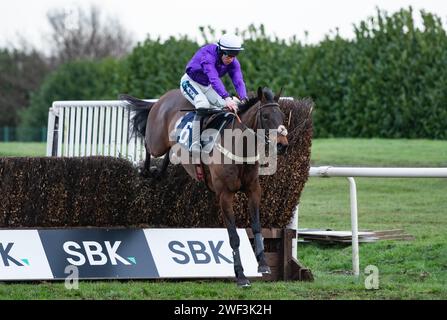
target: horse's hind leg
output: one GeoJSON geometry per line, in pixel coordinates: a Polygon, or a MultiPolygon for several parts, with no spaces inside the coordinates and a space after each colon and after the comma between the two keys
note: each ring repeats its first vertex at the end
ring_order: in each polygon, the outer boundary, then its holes
{"type": "Polygon", "coordinates": [[[240,240],[237,231],[235,223],[235,219],[232,207],[233,203],[234,193],[228,192],[221,192],[219,198],[220,205],[224,216],[226,225],[229,236],[230,241],[230,245],[233,250],[234,269],[237,282],[237,285],[243,287],[250,287],[250,282],[244,274],[244,270],[242,264],[239,250],[240,240]]]}
{"type": "Polygon", "coordinates": [[[143,174],[148,174],[150,171],[151,156],[149,152],[146,149],[146,153],[143,169],[143,174]]]}
{"type": "Polygon", "coordinates": [[[169,164],[169,155],[170,147],[168,150],[165,154],[162,164],[160,168],[155,167],[151,169],[151,154],[153,150],[152,150],[148,147],[148,143],[146,140],[145,144],[146,154],[146,158],[144,162],[142,173],[143,176],[148,176],[150,175],[156,177],[160,177],[166,170],[169,164]]]}
{"type": "Polygon", "coordinates": [[[152,174],[157,176],[158,177],[159,177],[164,174],[168,166],[170,161],[169,154],[169,149],[168,151],[165,155],[163,159],[161,167],[155,169],[152,173],[152,174]]]}
{"type": "Polygon", "coordinates": [[[270,274],[271,272],[270,268],[266,262],[265,257],[263,239],[261,232],[260,213],[259,214],[260,201],[261,189],[259,183],[255,183],[251,187],[247,193],[248,199],[248,206],[250,213],[252,230],[254,235],[255,249],[255,253],[258,263],[258,273],[270,274]]]}
{"type": "Polygon", "coordinates": [[[160,167],[155,167],[151,168],[151,157],[150,153],[146,151],[146,158],[145,160],[142,174],[145,176],[150,175],[154,177],[158,177],[162,176],[165,172],[169,164],[170,160],[169,155],[169,151],[166,153],[163,159],[162,163],[160,167]]]}

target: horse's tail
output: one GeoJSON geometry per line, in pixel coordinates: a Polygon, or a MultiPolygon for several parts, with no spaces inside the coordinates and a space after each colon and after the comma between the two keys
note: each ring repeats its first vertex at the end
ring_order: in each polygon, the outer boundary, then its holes
{"type": "Polygon", "coordinates": [[[119,99],[127,102],[130,104],[130,108],[133,112],[133,116],[131,120],[132,129],[131,130],[132,133],[131,136],[135,134],[138,136],[144,137],[145,135],[147,123],[147,119],[150,111],[155,102],[150,102],[142,100],[126,94],[120,94],[119,99]]]}

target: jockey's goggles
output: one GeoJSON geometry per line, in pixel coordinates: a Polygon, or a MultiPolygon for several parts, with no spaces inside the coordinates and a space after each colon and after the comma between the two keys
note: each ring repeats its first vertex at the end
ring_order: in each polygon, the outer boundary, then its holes
{"type": "Polygon", "coordinates": [[[225,55],[232,58],[238,55],[240,51],[234,50],[222,50],[223,55],[225,55]]]}

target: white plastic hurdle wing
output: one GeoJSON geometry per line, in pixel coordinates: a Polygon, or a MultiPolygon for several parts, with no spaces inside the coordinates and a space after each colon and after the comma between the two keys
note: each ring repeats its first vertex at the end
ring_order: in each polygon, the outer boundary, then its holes
{"type": "MultiPolygon", "coordinates": [[[[108,156],[125,158],[135,164],[145,159],[144,144],[143,138],[132,135],[130,131],[132,127],[130,122],[132,118],[132,113],[128,105],[125,101],[113,100],[107,101],[55,101],[49,111],[48,124],[47,147],[46,156],[69,157],[98,156],[108,156]]],[[[155,99],[145,100],[151,102],[158,101],[155,99]]]]}

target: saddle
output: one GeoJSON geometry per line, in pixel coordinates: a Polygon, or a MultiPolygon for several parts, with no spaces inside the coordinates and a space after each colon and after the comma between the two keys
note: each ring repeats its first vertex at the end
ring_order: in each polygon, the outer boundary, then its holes
{"type": "MultiPolygon", "coordinates": [[[[189,150],[192,143],[192,131],[193,127],[192,123],[194,120],[196,112],[200,112],[200,136],[202,137],[203,132],[210,129],[215,129],[212,131],[208,131],[206,137],[205,141],[201,140],[201,152],[209,154],[212,151],[215,144],[218,140],[221,132],[227,125],[229,123],[234,120],[235,116],[234,114],[219,109],[217,110],[200,110],[189,112],[179,119],[176,125],[176,140],[184,150],[189,150]]],[[[205,182],[205,175],[203,166],[201,163],[195,166],[197,180],[205,182]]]]}
{"type": "MultiPolygon", "coordinates": [[[[235,118],[234,114],[221,110],[200,110],[201,121],[200,126],[200,132],[201,136],[205,130],[214,129],[213,135],[207,137],[207,141],[201,141],[202,152],[210,153],[213,148],[215,143],[219,137],[221,131],[226,127],[228,123],[232,122],[235,118]]],[[[192,143],[192,123],[196,111],[192,111],[183,116],[176,125],[177,132],[176,136],[176,140],[184,149],[189,150],[189,148],[192,143]]],[[[213,132],[211,130],[207,133],[213,132]]]]}
{"type": "Polygon", "coordinates": [[[201,122],[200,128],[201,133],[206,130],[213,129],[216,131],[211,138],[207,141],[201,141],[202,145],[202,152],[209,153],[213,149],[214,145],[218,138],[222,130],[230,123],[234,120],[235,114],[224,111],[220,111],[204,117],[202,117],[201,122]]]}

